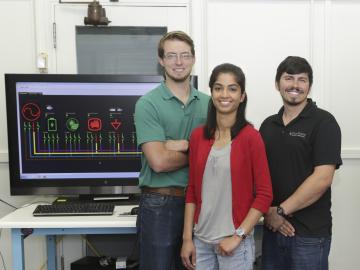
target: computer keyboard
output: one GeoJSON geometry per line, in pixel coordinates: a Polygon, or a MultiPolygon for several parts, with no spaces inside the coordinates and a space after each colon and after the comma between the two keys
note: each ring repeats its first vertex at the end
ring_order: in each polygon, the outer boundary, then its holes
{"type": "Polygon", "coordinates": [[[92,203],[57,203],[49,205],[38,205],[33,212],[33,216],[83,216],[88,215],[86,216],[97,215],[113,215],[115,205],[110,203],[96,203],[90,202],[92,203]]]}

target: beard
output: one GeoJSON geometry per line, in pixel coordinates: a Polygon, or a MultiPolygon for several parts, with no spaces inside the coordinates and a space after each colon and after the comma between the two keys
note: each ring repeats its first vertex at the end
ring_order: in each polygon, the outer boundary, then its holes
{"type": "MultiPolygon", "coordinates": [[[[303,98],[293,97],[288,97],[282,96],[282,99],[284,103],[285,104],[289,106],[296,106],[304,102],[307,98],[308,97],[303,98]]],[[[298,90],[297,91],[302,93],[303,95],[303,91],[299,90],[298,90]]]]}
{"type": "Polygon", "coordinates": [[[304,101],[302,100],[298,100],[295,98],[285,99],[287,98],[282,98],[284,103],[285,104],[289,106],[296,106],[302,103],[304,101]]]}
{"type": "Polygon", "coordinates": [[[184,82],[190,77],[190,73],[192,72],[190,72],[181,77],[175,77],[170,74],[165,70],[165,76],[166,74],[165,78],[169,78],[175,82],[180,83],[184,82]]]}

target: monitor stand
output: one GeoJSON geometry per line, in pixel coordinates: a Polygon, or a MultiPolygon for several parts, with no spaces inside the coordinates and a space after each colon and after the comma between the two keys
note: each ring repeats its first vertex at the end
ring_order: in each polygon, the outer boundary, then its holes
{"type": "Polygon", "coordinates": [[[83,195],[75,196],[63,197],[59,197],[52,203],[66,203],[85,202],[83,203],[92,202],[106,202],[113,203],[117,205],[137,205],[139,204],[140,194],[116,194],[112,195],[83,195]]]}

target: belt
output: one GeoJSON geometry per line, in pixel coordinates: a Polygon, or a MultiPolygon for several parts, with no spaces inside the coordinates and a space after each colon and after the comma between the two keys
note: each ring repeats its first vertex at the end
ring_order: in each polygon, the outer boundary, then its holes
{"type": "Polygon", "coordinates": [[[141,187],[142,193],[155,193],[163,195],[173,196],[184,197],[185,195],[185,188],[181,187],[161,187],[157,188],[147,187],[141,187]]]}

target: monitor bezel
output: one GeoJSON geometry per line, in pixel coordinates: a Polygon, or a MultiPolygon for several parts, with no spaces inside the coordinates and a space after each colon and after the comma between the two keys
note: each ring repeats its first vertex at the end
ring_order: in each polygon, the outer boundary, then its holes
{"type": "Polygon", "coordinates": [[[10,195],[100,195],[129,194],[138,193],[138,178],[95,179],[88,179],[84,178],[71,180],[71,185],[68,180],[57,180],[25,181],[20,178],[20,167],[18,153],[18,140],[17,119],[16,98],[16,83],[21,82],[59,82],[100,83],[159,83],[165,79],[160,75],[121,75],[77,74],[5,74],[6,108],[7,113],[8,135],[9,176],[10,178],[10,195]],[[83,184],[86,180],[86,185],[83,184]],[[121,185],[118,184],[121,180],[121,185]]]}

